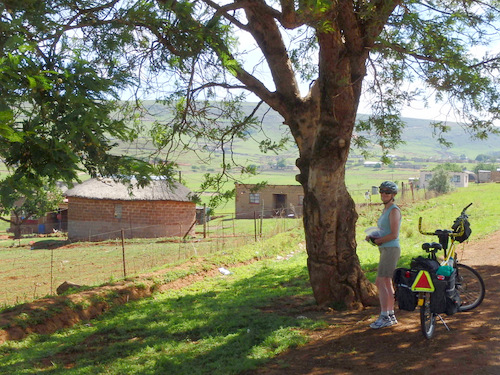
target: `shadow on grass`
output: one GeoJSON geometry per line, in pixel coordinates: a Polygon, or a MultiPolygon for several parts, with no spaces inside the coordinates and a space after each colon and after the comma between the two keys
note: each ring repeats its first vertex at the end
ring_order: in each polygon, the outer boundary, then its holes
{"type": "Polygon", "coordinates": [[[235,374],[248,369],[254,368],[276,354],[305,342],[298,329],[316,323],[289,309],[287,314],[271,312],[263,308],[279,300],[309,291],[304,264],[283,268],[262,268],[253,275],[245,278],[218,278],[204,290],[189,292],[171,297],[158,295],[153,298],[127,304],[93,322],[88,326],[82,325],[66,331],[60,335],[35,336],[26,342],[26,348],[14,349],[15,344],[3,348],[0,352],[0,373],[36,373],[43,371],[53,374],[63,371],[67,374],[87,372],[117,374],[129,373],[156,374],[168,373],[177,374],[235,374]]]}
{"type": "Polygon", "coordinates": [[[70,242],[66,239],[62,240],[56,239],[46,239],[38,241],[32,243],[31,246],[31,250],[41,250],[54,249],[68,245],[70,242]]]}

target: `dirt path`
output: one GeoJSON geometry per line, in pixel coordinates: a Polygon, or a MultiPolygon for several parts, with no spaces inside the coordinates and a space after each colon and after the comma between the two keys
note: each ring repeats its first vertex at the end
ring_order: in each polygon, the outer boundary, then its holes
{"type": "Polygon", "coordinates": [[[466,374],[496,375],[500,373],[500,231],[487,238],[467,245],[465,249],[459,252],[461,262],[473,266],[483,276],[486,286],[486,297],[481,306],[470,312],[457,314],[444,318],[451,330],[447,332],[443,324],[438,323],[434,337],[427,341],[420,332],[419,312],[397,312],[399,323],[393,327],[377,330],[368,328],[369,323],[378,315],[378,308],[369,308],[358,313],[346,312],[315,313],[304,311],[302,315],[324,319],[330,324],[327,328],[311,332],[311,342],[305,346],[291,350],[275,359],[264,368],[246,373],[246,375],[269,374],[301,375],[340,374],[424,374],[429,375],[466,374]]]}

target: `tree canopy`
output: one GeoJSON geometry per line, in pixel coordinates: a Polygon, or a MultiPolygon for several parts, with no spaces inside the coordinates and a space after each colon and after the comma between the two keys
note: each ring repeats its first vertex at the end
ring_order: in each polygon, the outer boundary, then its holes
{"type": "MultiPolygon", "coordinates": [[[[491,132],[498,132],[499,102],[499,52],[488,47],[498,41],[499,2],[495,0],[333,0],[154,0],[54,0],[49,3],[31,0],[2,1],[0,39],[3,87],[0,101],[3,157],[16,174],[73,178],[80,165],[95,174],[129,174],[140,171],[140,162],[112,155],[112,137],[125,140],[133,136],[122,116],[115,117],[116,96],[129,92],[138,100],[144,95],[164,101],[174,113],[168,120],[156,123],[151,136],[157,147],[167,151],[164,165],[169,166],[171,153],[187,147],[223,153],[222,175],[235,166],[229,152],[235,138],[248,138],[250,129],[260,126],[255,114],[244,114],[239,104],[250,95],[279,113],[289,128],[299,151],[297,180],[304,188],[304,221],[309,272],[317,303],[342,302],[349,306],[369,303],[375,292],[362,273],[356,254],[355,229],[357,214],[345,184],[345,164],[351,145],[362,147],[371,142],[386,150],[400,143],[404,125],[399,116],[402,107],[415,101],[449,103],[454,120],[458,117],[473,137],[484,138],[491,132]],[[356,123],[356,115],[363,94],[372,105],[369,119],[356,123]]],[[[445,144],[446,122],[435,122],[434,131],[445,144]]],[[[261,143],[263,149],[278,150],[284,143],[280,140],[268,140],[261,143]]],[[[205,186],[220,187],[221,175],[208,177],[205,186]]]]}
{"type": "Polygon", "coordinates": [[[0,219],[11,224],[14,234],[14,238],[21,238],[21,225],[27,221],[36,217],[43,217],[47,212],[59,210],[59,205],[63,200],[61,189],[54,184],[50,183],[45,178],[45,183],[40,185],[34,185],[32,181],[18,180],[12,185],[13,179],[5,179],[0,185],[0,219]]]}

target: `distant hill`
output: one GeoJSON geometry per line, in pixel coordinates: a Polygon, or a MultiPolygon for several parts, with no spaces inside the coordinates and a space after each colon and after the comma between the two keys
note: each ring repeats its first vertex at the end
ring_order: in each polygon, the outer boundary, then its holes
{"type": "MultiPolygon", "coordinates": [[[[438,143],[437,137],[433,136],[433,130],[430,125],[431,120],[411,118],[402,118],[406,125],[403,137],[405,143],[391,153],[400,156],[404,156],[409,159],[418,158],[441,160],[458,159],[464,156],[469,159],[475,159],[478,154],[500,154],[500,136],[491,136],[486,140],[473,140],[467,132],[457,123],[449,122],[445,123],[451,128],[445,139],[453,144],[449,149],[438,143]]],[[[267,137],[273,140],[277,140],[287,134],[291,140],[288,151],[278,156],[273,154],[263,155],[255,142],[247,141],[236,141],[234,149],[236,154],[248,160],[252,160],[257,162],[263,158],[281,157],[295,159],[298,153],[287,126],[283,124],[283,118],[276,112],[263,104],[255,114],[262,119],[262,129],[251,131],[252,139],[261,140],[267,137]]],[[[142,117],[146,124],[155,121],[168,121],[172,117],[166,106],[152,102],[147,105],[149,109],[149,114],[142,117]]],[[[257,103],[244,103],[244,111],[249,114],[255,107],[257,103]]],[[[144,137],[140,143],[144,150],[149,149],[151,143],[144,137]]],[[[358,150],[352,149],[351,155],[359,154],[358,150]]],[[[359,113],[358,118],[367,117],[359,113]]]]}
{"type": "Polygon", "coordinates": [[[408,118],[402,118],[407,125],[402,138],[407,143],[394,152],[397,153],[404,150],[404,154],[408,157],[414,155],[418,157],[434,157],[440,159],[446,159],[448,158],[457,159],[463,155],[470,159],[475,159],[478,154],[492,154],[500,152],[500,136],[496,135],[490,135],[489,139],[485,140],[472,139],[469,133],[457,123],[451,122],[445,124],[452,129],[446,135],[445,139],[453,144],[450,148],[446,148],[438,143],[437,137],[433,136],[433,128],[430,126],[431,120],[408,118]]]}
{"type": "MultiPolygon", "coordinates": [[[[402,139],[406,142],[393,152],[396,155],[403,153],[405,157],[412,158],[457,159],[464,155],[469,159],[475,159],[478,154],[489,154],[500,153],[500,136],[492,134],[488,140],[474,140],[459,123],[451,122],[445,122],[451,129],[446,135],[446,140],[452,143],[451,147],[447,148],[439,144],[437,140],[437,136],[433,136],[433,128],[430,126],[431,120],[411,118],[402,118],[406,125],[402,139]]],[[[279,137],[284,132],[288,132],[288,128],[283,124],[283,120],[280,115],[273,111],[266,108],[262,108],[258,111],[258,115],[265,115],[263,123],[263,130],[269,136],[279,137]]],[[[256,103],[248,103],[248,113],[255,104],[256,103]]],[[[366,115],[359,114],[357,118],[366,118],[366,115]]],[[[356,149],[351,152],[356,154],[356,149]]]]}

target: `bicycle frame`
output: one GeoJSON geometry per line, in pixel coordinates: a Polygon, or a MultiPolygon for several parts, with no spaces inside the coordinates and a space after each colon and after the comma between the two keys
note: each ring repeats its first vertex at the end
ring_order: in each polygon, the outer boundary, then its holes
{"type": "MultiPolygon", "coordinates": [[[[424,235],[436,235],[439,239],[439,244],[441,245],[444,252],[444,260],[439,264],[445,265],[450,263],[450,259],[454,260],[452,265],[455,269],[456,265],[456,245],[457,243],[456,238],[461,237],[464,233],[465,230],[463,221],[460,222],[460,227],[458,232],[446,229],[442,230],[438,229],[433,232],[426,232],[422,231],[422,217],[419,218],[418,228],[419,232],[424,235]]],[[[471,203],[462,210],[460,217],[465,217],[465,211],[473,204],[471,203]]],[[[433,256],[435,259],[435,252],[433,252],[433,256]]]]}

